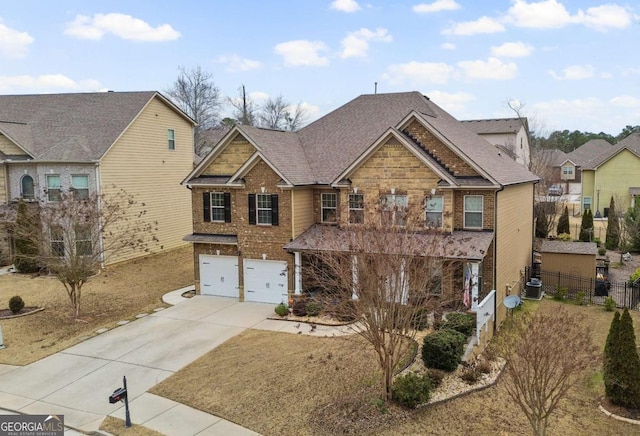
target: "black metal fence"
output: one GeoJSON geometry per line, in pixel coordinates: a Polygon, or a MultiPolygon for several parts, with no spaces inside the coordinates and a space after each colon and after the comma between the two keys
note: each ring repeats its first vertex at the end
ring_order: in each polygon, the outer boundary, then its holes
{"type": "Polygon", "coordinates": [[[605,279],[596,279],[570,275],[565,273],[548,271],[526,267],[525,270],[526,282],[530,282],[532,277],[539,278],[542,284],[542,291],[550,295],[555,295],[559,289],[565,289],[567,294],[565,297],[573,300],[581,298],[585,303],[603,305],[606,297],[611,297],[615,301],[618,308],[639,309],[640,297],[640,287],[639,285],[621,281],[609,281],[605,279]]]}

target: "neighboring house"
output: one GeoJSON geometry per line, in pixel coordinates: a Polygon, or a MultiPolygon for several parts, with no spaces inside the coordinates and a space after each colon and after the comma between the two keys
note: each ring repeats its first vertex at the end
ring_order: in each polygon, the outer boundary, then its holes
{"type": "Polygon", "coordinates": [[[528,119],[526,117],[522,118],[484,119],[476,120],[462,120],[463,125],[493,144],[509,154],[514,160],[526,168],[530,168],[531,161],[528,128],[528,119]]]}
{"type": "MultiPolygon", "coordinates": [[[[594,146],[597,151],[582,163],[582,209],[592,209],[595,216],[599,211],[601,216],[607,216],[611,197],[615,197],[617,212],[623,212],[633,205],[636,200],[640,195],[640,133],[633,133],[614,145],[610,145],[607,141],[597,140],[605,143],[594,146]]],[[[577,150],[595,141],[590,141],[577,150]]]]}
{"type": "MultiPolygon", "coordinates": [[[[497,290],[498,321],[504,319],[507,309],[500,303],[508,293],[518,293],[523,268],[531,264],[532,251],[534,186],[538,178],[455,119],[419,92],[362,95],[295,133],[237,125],[230,130],[183,182],[192,190],[193,210],[193,232],[184,239],[193,242],[196,288],[200,293],[236,297],[246,301],[279,303],[307,288],[302,273],[305,252],[322,248],[325,241],[318,237],[319,227],[333,229],[333,237],[339,238],[342,226],[363,216],[369,200],[394,198],[396,204],[426,206],[424,218],[437,216],[443,232],[451,233],[464,249],[464,271],[472,271],[477,284],[473,289],[477,302],[493,289],[497,290]]],[[[454,279],[453,290],[463,296],[464,276],[461,268],[454,279]]]]}
{"type": "MultiPolygon", "coordinates": [[[[137,201],[144,204],[146,211],[145,219],[157,226],[158,245],[150,248],[155,252],[174,248],[184,244],[182,238],[190,229],[190,193],[180,184],[185,174],[193,169],[193,133],[194,121],[158,92],[120,92],[0,96],[0,205],[10,203],[22,198],[27,201],[42,200],[46,202],[55,201],[60,190],[73,190],[81,195],[92,193],[109,195],[123,189],[137,201]]],[[[141,253],[123,253],[120,257],[112,258],[112,263],[141,255],[141,253]]],[[[8,252],[9,247],[5,246],[2,252],[8,252]]]]}

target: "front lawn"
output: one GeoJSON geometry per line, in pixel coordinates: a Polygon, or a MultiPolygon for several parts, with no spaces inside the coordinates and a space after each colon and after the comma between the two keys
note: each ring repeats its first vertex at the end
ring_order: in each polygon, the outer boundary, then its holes
{"type": "MultiPolygon", "coordinates": [[[[374,353],[360,337],[322,338],[249,330],[225,343],[155,387],[152,392],[237,423],[262,434],[300,435],[339,434],[349,430],[352,434],[409,435],[418,434],[441,435],[493,434],[527,435],[531,432],[528,422],[507,394],[501,381],[491,388],[431,407],[408,411],[377,401],[379,375],[374,353]]],[[[551,421],[549,434],[570,434],[593,435],[638,433],[639,427],[610,419],[596,409],[604,392],[599,365],[594,362],[593,375],[572,391],[551,421]]],[[[568,310],[587,314],[584,329],[591,329],[598,347],[603,347],[613,314],[597,306],[584,307],[566,304],[568,310]]],[[[560,303],[543,299],[538,310],[553,310],[560,303]]],[[[640,333],[640,314],[634,310],[632,315],[636,324],[636,334],[640,333]]]]}
{"type": "Polygon", "coordinates": [[[0,276],[0,308],[7,308],[9,300],[14,295],[22,296],[26,306],[38,306],[46,309],[37,313],[17,318],[0,320],[6,349],[0,350],[0,364],[25,365],[62,350],[96,334],[96,330],[104,327],[113,328],[119,320],[135,320],[135,315],[165,306],[160,299],[164,293],[193,284],[193,266],[192,247],[186,247],[116,265],[90,279],[83,288],[80,320],[74,321],[68,297],[62,284],[56,278],[21,274],[9,274],[0,276]]]}

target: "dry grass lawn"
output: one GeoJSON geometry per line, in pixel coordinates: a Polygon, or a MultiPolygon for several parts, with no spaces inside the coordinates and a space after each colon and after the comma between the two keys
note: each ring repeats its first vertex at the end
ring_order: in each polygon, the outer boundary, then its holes
{"type": "Polygon", "coordinates": [[[107,432],[112,435],[123,436],[164,436],[160,433],[142,426],[133,424],[128,429],[125,425],[125,421],[109,416],[107,416],[100,426],[100,430],[107,432]]]}
{"type": "Polygon", "coordinates": [[[193,266],[192,247],[186,246],[179,249],[137,260],[115,265],[89,280],[82,289],[81,321],[73,321],[69,299],[62,284],[56,278],[16,274],[0,275],[0,308],[7,308],[10,297],[17,295],[22,297],[26,306],[45,307],[43,311],[18,318],[1,320],[6,349],[0,350],[0,364],[25,365],[66,348],[94,335],[96,330],[105,327],[114,327],[119,320],[133,320],[136,314],[151,311],[155,308],[164,306],[160,297],[167,292],[193,284],[193,266]]]}
{"type": "MultiPolygon", "coordinates": [[[[374,355],[360,337],[322,338],[258,331],[246,331],[206,355],[154,388],[152,392],[230,420],[265,435],[361,434],[404,435],[426,434],[433,435],[527,435],[531,433],[528,422],[507,394],[501,381],[493,387],[438,405],[409,412],[377,402],[377,368],[374,355]]],[[[598,362],[594,362],[593,373],[579,386],[572,390],[551,421],[550,435],[605,435],[640,434],[640,427],[607,418],[596,409],[604,391],[598,362]]],[[[598,346],[603,347],[613,314],[597,306],[584,307],[566,304],[567,310],[585,313],[587,317],[583,328],[591,330],[598,346]]],[[[559,303],[544,299],[540,304],[539,310],[553,310],[559,303]]],[[[634,312],[636,331],[640,337],[640,313],[634,312]]]]}

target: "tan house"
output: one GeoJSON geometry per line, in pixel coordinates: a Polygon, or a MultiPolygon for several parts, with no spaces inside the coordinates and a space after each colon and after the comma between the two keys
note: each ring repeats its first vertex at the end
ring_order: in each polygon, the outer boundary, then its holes
{"type": "MultiPolygon", "coordinates": [[[[156,252],[178,247],[184,244],[182,237],[190,231],[191,205],[190,193],[180,184],[185,174],[193,169],[193,132],[195,122],[157,91],[29,95],[0,95],[0,205],[6,205],[21,198],[27,201],[55,201],[57,192],[73,189],[78,192],[108,194],[124,189],[140,203],[144,203],[147,213],[145,219],[157,224],[158,245],[151,248],[156,252]]],[[[10,258],[10,246],[5,236],[5,245],[0,248],[5,265],[10,258]]],[[[139,256],[141,253],[126,253],[110,262],[139,256]]]]}
{"type": "Polygon", "coordinates": [[[509,118],[466,120],[461,121],[465,126],[511,156],[517,162],[527,168],[529,168],[531,163],[528,124],[527,117],[521,118],[509,118]]]}
{"type": "MultiPolygon", "coordinates": [[[[393,199],[394,204],[424,206],[425,221],[438,222],[439,229],[466,247],[463,268],[474,276],[474,305],[493,289],[497,290],[498,321],[507,314],[501,300],[509,293],[518,293],[523,268],[531,264],[533,225],[533,190],[537,177],[459,122],[419,92],[362,95],[295,133],[238,125],[231,129],[183,182],[192,190],[193,210],[193,232],[184,239],[193,242],[196,286],[199,293],[237,297],[242,300],[278,303],[307,289],[301,271],[305,251],[322,249],[327,233],[339,239],[341,229],[363,217],[369,200],[393,199]],[[317,237],[320,228],[330,230],[317,237]]],[[[462,300],[464,281],[462,267],[452,289],[462,300]]]]}

